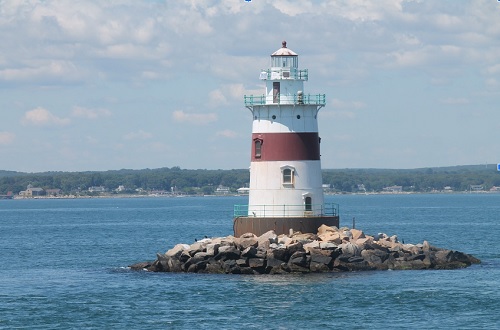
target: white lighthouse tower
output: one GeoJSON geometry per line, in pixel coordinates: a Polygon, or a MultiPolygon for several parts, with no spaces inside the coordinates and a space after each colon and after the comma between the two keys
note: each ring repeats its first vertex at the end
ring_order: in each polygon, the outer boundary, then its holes
{"type": "Polygon", "coordinates": [[[266,81],[265,95],[245,96],[245,105],[251,112],[253,117],[249,196],[249,205],[235,205],[234,231],[236,236],[251,232],[257,235],[273,230],[278,234],[288,234],[290,230],[315,233],[320,225],[339,226],[338,208],[336,204],[324,202],[320,156],[320,142],[317,118],[318,112],[325,104],[325,94],[308,94],[304,92],[304,81],[308,81],[308,70],[298,68],[298,55],[287,47],[283,40],[282,47],[271,55],[271,68],[260,72],[260,79],[266,81]]]}

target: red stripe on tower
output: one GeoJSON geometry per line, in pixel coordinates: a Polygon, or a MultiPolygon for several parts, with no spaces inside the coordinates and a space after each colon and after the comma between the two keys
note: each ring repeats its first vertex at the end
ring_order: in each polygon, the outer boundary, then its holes
{"type": "Polygon", "coordinates": [[[320,160],[320,146],[318,132],[304,132],[302,133],[252,133],[252,154],[251,161],[278,161],[307,160],[320,160]]]}

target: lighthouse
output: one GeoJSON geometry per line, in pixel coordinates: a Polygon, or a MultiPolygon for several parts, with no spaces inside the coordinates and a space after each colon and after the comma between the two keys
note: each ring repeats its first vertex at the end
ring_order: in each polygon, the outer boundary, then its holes
{"type": "Polygon", "coordinates": [[[248,205],[235,205],[234,220],[234,233],[236,237],[248,232],[260,235],[273,229],[277,234],[288,234],[292,232],[315,233],[322,224],[339,227],[338,204],[324,202],[320,156],[320,139],[318,131],[318,111],[326,105],[325,94],[309,94],[304,91],[304,82],[308,80],[308,69],[299,69],[297,54],[287,47],[285,40],[281,48],[271,54],[270,68],[260,72],[260,79],[265,81],[266,87],[263,95],[244,95],[245,107],[251,111],[253,122],[252,127],[250,165],[250,177],[248,205]]]}

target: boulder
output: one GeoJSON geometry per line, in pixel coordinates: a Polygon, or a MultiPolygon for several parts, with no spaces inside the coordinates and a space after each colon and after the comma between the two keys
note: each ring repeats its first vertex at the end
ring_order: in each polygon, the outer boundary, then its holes
{"type": "Polygon", "coordinates": [[[272,268],[281,266],[282,265],[287,263],[286,261],[280,260],[271,255],[271,257],[268,253],[268,256],[266,260],[267,269],[266,270],[267,273],[270,273],[272,268]]]}
{"type": "Polygon", "coordinates": [[[167,257],[166,264],[166,270],[167,268],[169,272],[182,272],[183,270],[181,261],[175,258],[173,258],[167,257]]]}
{"type": "Polygon", "coordinates": [[[327,250],[336,250],[338,247],[338,245],[334,243],[330,242],[320,242],[319,245],[320,245],[320,249],[327,250]]]}
{"type": "Polygon", "coordinates": [[[206,249],[206,253],[212,256],[215,256],[218,252],[219,246],[220,248],[220,243],[209,243],[211,244],[207,244],[206,249]]]}
{"type": "Polygon", "coordinates": [[[334,226],[333,227],[322,224],[318,229],[318,236],[328,233],[334,233],[338,232],[338,228],[334,226]]]}
{"type": "Polygon", "coordinates": [[[229,260],[234,260],[239,259],[241,254],[239,250],[234,246],[228,245],[230,246],[223,246],[219,247],[218,253],[215,257],[216,259],[229,260]]]}
{"type": "Polygon", "coordinates": [[[342,239],[340,233],[336,232],[326,232],[326,233],[318,235],[318,237],[321,241],[326,242],[331,242],[336,244],[340,244],[342,243],[342,239]]]}
{"type": "Polygon", "coordinates": [[[351,240],[357,240],[363,238],[365,238],[365,233],[364,235],[363,231],[356,229],[352,229],[350,230],[352,237],[351,235],[351,240]]]}
{"type": "Polygon", "coordinates": [[[145,262],[141,262],[128,266],[130,269],[135,270],[146,270],[151,267],[154,263],[155,262],[151,262],[147,261],[145,262]]]}
{"type": "Polygon", "coordinates": [[[385,260],[389,257],[388,253],[381,250],[375,249],[371,249],[369,250],[365,250],[361,251],[361,257],[363,257],[363,259],[367,261],[368,265],[377,269],[387,269],[387,264],[384,264],[385,260]]]}
{"type": "Polygon", "coordinates": [[[258,240],[258,246],[262,246],[267,249],[271,243],[278,243],[277,239],[279,238],[273,230],[271,230],[267,232],[258,237],[257,242],[258,240]]]}
{"type": "Polygon", "coordinates": [[[303,246],[304,245],[300,242],[293,242],[287,245],[286,244],[286,249],[289,251],[290,255],[298,251],[304,251],[303,246]]]}
{"type": "Polygon", "coordinates": [[[256,251],[255,257],[260,258],[266,258],[267,254],[267,249],[264,248],[259,246],[256,251]]]}
{"type": "Polygon", "coordinates": [[[207,244],[197,242],[188,247],[190,248],[184,251],[184,252],[188,251],[187,252],[191,257],[195,255],[196,253],[206,251],[206,246],[207,244]]]}
{"type": "Polygon", "coordinates": [[[241,238],[254,238],[258,237],[254,234],[249,232],[249,233],[242,234],[240,237],[241,238]]]}
{"type": "Polygon", "coordinates": [[[315,241],[310,242],[303,245],[304,250],[308,253],[313,249],[318,249],[320,248],[320,244],[319,241],[315,240],[315,241]]]}
{"type": "Polygon", "coordinates": [[[248,263],[249,267],[254,268],[261,268],[265,267],[266,261],[265,259],[261,258],[250,258],[249,260],[248,258],[248,263]]]}
{"type": "Polygon", "coordinates": [[[332,269],[326,265],[322,263],[318,263],[311,261],[310,266],[310,268],[309,266],[311,272],[321,273],[322,272],[328,272],[332,269]]]}
{"type": "Polygon", "coordinates": [[[352,239],[351,242],[357,245],[362,249],[364,249],[366,245],[371,246],[374,242],[372,237],[363,237],[365,238],[352,239]]]}
{"type": "Polygon", "coordinates": [[[251,258],[256,257],[257,253],[257,248],[256,248],[253,246],[249,246],[241,252],[241,256],[247,258],[251,258]]]}
{"type": "Polygon", "coordinates": [[[190,248],[190,246],[186,244],[177,244],[171,249],[166,252],[165,255],[169,257],[177,258],[186,250],[190,248]]]}
{"type": "Polygon", "coordinates": [[[308,233],[303,233],[297,232],[292,235],[292,240],[303,243],[304,244],[317,240],[318,240],[318,236],[314,234],[308,233]]]}
{"type": "MultiPolygon", "coordinates": [[[[332,252],[330,251],[325,251],[320,249],[310,250],[310,257],[311,263],[322,264],[326,266],[327,268],[331,268],[333,259],[332,256],[332,252]]],[[[313,271],[317,271],[319,269],[317,269],[313,271]]]]}
{"type": "Polygon", "coordinates": [[[249,247],[257,247],[258,245],[257,237],[256,236],[252,234],[254,236],[250,237],[240,237],[239,242],[240,248],[243,250],[249,247]]]}
{"type": "Polygon", "coordinates": [[[291,250],[284,248],[280,248],[276,249],[269,249],[267,252],[267,257],[268,259],[273,258],[278,260],[282,262],[287,262],[292,252],[291,250]]]}
{"type": "Polygon", "coordinates": [[[286,235],[281,235],[278,237],[278,241],[277,244],[280,245],[286,245],[291,243],[292,241],[292,239],[286,235]]]}
{"type": "Polygon", "coordinates": [[[339,245],[338,248],[341,249],[342,253],[351,256],[360,256],[361,254],[361,248],[357,245],[350,242],[346,242],[339,245]]]}

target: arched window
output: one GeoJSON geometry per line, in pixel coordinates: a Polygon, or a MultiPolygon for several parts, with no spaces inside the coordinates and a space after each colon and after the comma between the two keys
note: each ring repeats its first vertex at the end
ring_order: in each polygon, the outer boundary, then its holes
{"type": "Polygon", "coordinates": [[[288,184],[292,184],[293,182],[293,171],[290,169],[288,168],[283,170],[283,183],[288,184]]]}
{"type": "Polygon", "coordinates": [[[293,186],[295,182],[295,168],[291,166],[287,165],[281,167],[282,175],[282,182],[283,186],[288,187],[293,187],[293,186]]]}

